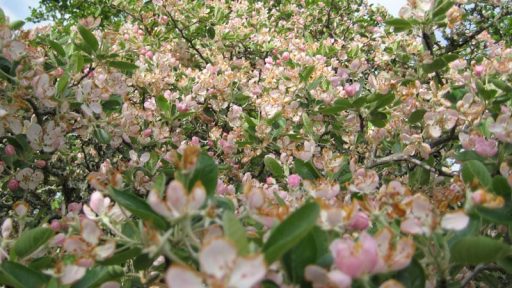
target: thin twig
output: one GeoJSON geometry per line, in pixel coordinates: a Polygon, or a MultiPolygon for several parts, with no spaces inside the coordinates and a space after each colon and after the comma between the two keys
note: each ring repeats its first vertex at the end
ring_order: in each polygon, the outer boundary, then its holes
{"type": "Polygon", "coordinates": [[[197,54],[205,63],[206,64],[210,64],[210,62],[201,52],[195,45],[191,39],[186,36],[183,30],[178,25],[176,20],[172,15],[171,13],[167,13],[172,22],[174,26],[181,36],[197,54]]]}

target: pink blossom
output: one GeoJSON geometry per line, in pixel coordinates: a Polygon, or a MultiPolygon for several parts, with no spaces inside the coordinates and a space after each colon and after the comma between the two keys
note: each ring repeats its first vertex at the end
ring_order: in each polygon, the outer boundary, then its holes
{"type": "Polygon", "coordinates": [[[497,154],[498,149],[497,145],[498,143],[494,140],[487,140],[483,137],[479,137],[475,139],[475,152],[481,156],[484,157],[492,157],[497,154]]]}
{"type": "Polygon", "coordinates": [[[81,211],[82,207],[82,205],[81,203],[73,202],[69,204],[68,205],[68,212],[75,214],[77,214],[81,211]]]}
{"type": "Polygon", "coordinates": [[[368,215],[366,213],[359,211],[360,212],[356,212],[350,220],[347,226],[349,229],[354,230],[364,230],[368,227],[370,223],[368,215]]]}
{"type": "Polygon", "coordinates": [[[299,186],[301,182],[301,177],[299,175],[295,174],[291,174],[290,176],[289,174],[287,181],[290,188],[295,188],[299,187],[299,186]]]}
{"type": "Polygon", "coordinates": [[[16,155],[16,150],[14,146],[10,144],[7,144],[4,149],[4,151],[6,155],[7,156],[11,157],[15,155],[16,155]]]}
{"type": "Polygon", "coordinates": [[[146,138],[151,136],[153,132],[154,131],[150,128],[148,128],[144,130],[142,134],[145,138],[146,136],[146,138]]]}
{"type": "Polygon", "coordinates": [[[356,95],[360,88],[360,84],[356,82],[356,83],[351,84],[347,84],[344,86],[344,90],[347,96],[352,97],[356,95]]]}
{"type": "Polygon", "coordinates": [[[281,59],[284,61],[288,61],[290,58],[290,53],[288,52],[284,52],[282,55],[281,59]]]}
{"type": "Polygon", "coordinates": [[[479,77],[483,76],[483,75],[485,71],[485,66],[481,65],[476,65],[473,70],[475,75],[475,76],[479,77]]]}
{"type": "Polygon", "coordinates": [[[35,165],[37,168],[44,169],[42,168],[46,167],[46,161],[44,160],[37,160],[35,161],[35,165]]]}
{"type": "Polygon", "coordinates": [[[159,23],[163,25],[167,24],[168,22],[168,17],[164,15],[165,16],[161,16],[159,19],[159,23]]]}
{"type": "Polygon", "coordinates": [[[56,219],[53,219],[50,224],[50,227],[53,231],[58,232],[61,228],[60,221],[56,219]]]}
{"type": "Polygon", "coordinates": [[[378,263],[378,256],[377,243],[371,236],[364,232],[363,232],[360,237],[358,242],[348,239],[338,239],[331,243],[330,248],[332,254],[334,258],[334,262],[339,270],[345,274],[353,278],[358,278],[371,273],[378,263]]]}
{"type": "Polygon", "coordinates": [[[151,59],[153,59],[154,55],[152,51],[147,51],[145,54],[146,58],[151,59]]]}
{"type": "Polygon", "coordinates": [[[19,181],[15,179],[11,179],[8,181],[7,188],[11,191],[17,191],[15,190],[19,189],[20,185],[19,186],[19,181]]]}

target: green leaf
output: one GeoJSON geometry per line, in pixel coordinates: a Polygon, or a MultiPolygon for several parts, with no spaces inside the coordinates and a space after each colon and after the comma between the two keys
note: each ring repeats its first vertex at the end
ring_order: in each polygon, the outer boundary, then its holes
{"type": "Polygon", "coordinates": [[[314,166],[310,162],[306,162],[300,159],[296,158],[294,162],[294,166],[296,173],[300,175],[303,179],[316,179],[320,177],[321,176],[320,174],[314,166]]]}
{"type": "Polygon", "coordinates": [[[267,264],[270,264],[279,259],[285,253],[300,242],[314,227],[320,212],[320,208],[318,204],[314,202],[309,202],[291,214],[273,230],[270,236],[263,246],[263,250],[267,264]]]}
{"type": "Polygon", "coordinates": [[[217,184],[218,172],[218,168],[214,160],[205,153],[201,153],[198,157],[194,170],[188,183],[188,190],[190,191],[198,180],[199,182],[200,180],[206,191],[208,196],[213,196],[215,193],[217,184]]]}
{"type": "Polygon", "coordinates": [[[317,263],[324,255],[329,254],[328,245],[328,237],[327,233],[318,227],[314,227],[301,242],[296,245],[289,251],[283,255],[283,264],[288,277],[293,282],[291,283],[300,284],[303,288],[307,283],[304,278],[304,273],[306,266],[317,263]]]}
{"type": "Polygon", "coordinates": [[[452,7],[453,7],[454,2],[449,0],[445,0],[443,1],[438,1],[438,4],[434,11],[433,15],[433,19],[437,22],[439,21],[443,21],[446,17],[446,12],[452,7]]]}
{"type": "Polygon", "coordinates": [[[395,95],[392,93],[388,93],[390,94],[382,95],[376,95],[376,102],[374,107],[373,110],[377,110],[381,108],[389,105],[392,104],[395,99],[395,95]]]}
{"type": "Polygon", "coordinates": [[[314,135],[312,122],[311,121],[307,114],[308,113],[303,113],[302,116],[304,131],[307,135],[313,136],[314,135]]]}
{"type": "Polygon", "coordinates": [[[497,91],[493,89],[487,89],[484,84],[480,81],[477,81],[476,84],[477,89],[478,93],[483,99],[488,100],[489,100],[495,97],[496,96],[498,91],[497,91]]]}
{"type": "Polygon", "coordinates": [[[489,80],[493,85],[502,91],[508,93],[512,93],[512,86],[508,85],[505,81],[500,80],[500,79],[493,78],[489,80]]]}
{"type": "Polygon", "coordinates": [[[55,41],[48,39],[47,41],[49,46],[56,52],[59,56],[64,57],[66,56],[66,53],[64,49],[60,44],[55,41]]]}
{"type": "Polygon", "coordinates": [[[168,100],[162,95],[158,95],[155,99],[155,100],[157,107],[165,113],[169,113],[171,110],[171,106],[168,100]]]}
{"type": "Polygon", "coordinates": [[[111,138],[109,134],[104,129],[100,128],[95,128],[94,131],[94,135],[96,139],[97,139],[99,143],[107,145],[108,144],[110,144],[111,138]]]}
{"type": "Polygon", "coordinates": [[[477,160],[481,162],[485,161],[485,158],[477,154],[475,151],[471,150],[465,150],[467,151],[462,151],[458,153],[457,153],[455,158],[460,161],[462,161],[477,160]]]}
{"type": "Polygon", "coordinates": [[[98,41],[92,32],[85,27],[81,25],[79,25],[78,28],[78,30],[82,38],[87,46],[94,52],[98,51],[99,45],[98,41]]]}
{"type": "Polygon", "coordinates": [[[120,266],[99,266],[88,270],[83,278],[70,287],[75,288],[82,288],[97,287],[106,282],[115,280],[121,278],[124,274],[124,269],[120,266]]]}
{"type": "Polygon", "coordinates": [[[247,255],[249,252],[249,243],[247,239],[246,232],[245,228],[231,211],[225,211],[223,215],[223,220],[222,218],[224,233],[236,246],[240,255],[247,255]]]}
{"type": "Polygon", "coordinates": [[[328,107],[324,107],[319,110],[319,112],[325,115],[332,115],[347,110],[352,107],[352,103],[347,99],[337,99],[332,105],[328,107]]]}
{"type": "Polygon", "coordinates": [[[428,64],[423,64],[422,67],[423,71],[428,74],[441,70],[446,67],[447,67],[449,63],[454,61],[458,59],[459,57],[458,55],[454,54],[447,54],[439,58],[433,60],[433,62],[428,64]]]}
{"type": "Polygon", "coordinates": [[[394,31],[397,32],[402,32],[410,29],[413,27],[412,23],[404,19],[398,18],[395,18],[385,21],[386,26],[387,25],[393,27],[394,31]]]}
{"type": "Polygon", "coordinates": [[[209,26],[206,31],[207,34],[210,39],[214,39],[216,34],[215,28],[213,26],[209,26]]]}
{"type": "Polygon", "coordinates": [[[56,84],[56,93],[60,95],[64,92],[67,87],[69,81],[69,77],[68,74],[63,74],[58,80],[56,84]]]}
{"type": "Polygon", "coordinates": [[[476,207],[476,210],[481,217],[493,223],[498,224],[512,225],[512,208],[508,202],[504,207],[500,208],[489,208],[482,206],[480,206],[476,207]]]}
{"type": "Polygon", "coordinates": [[[271,172],[273,176],[277,178],[281,178],[284,177],[284,170],[280,163],[275,159],[269,156],[266,156],[264,159],[265,168],[271,172]]]}
{"type": "Polygon", "coordinates": [[[142,253],[142,249],[138,247],[133,247],[135,248],[130,248],[114,254],[113,256],[103,261],[98,262],[102,265],[123,265],[127,263],[125,262],[136,257],[142,253]]]}
{"type": "Polygon", "coordinates": [[[102,101],[102,110],[108,115],[109,115],[115,112],[120,113],[122,109],[123,101],[122,97],[118,95],[112,95],[108,100],[102,101]]]}
{"type": "Polygon", "coordinates": [[[18,30],[22,28],[25,23],[23,20],[19,20],[12,22],[10,25],[10,29],[13,30],[18,30]]]}
{"type": "Polygon", "coordinates": [[[500,175],[498,175],[493,178],[492,187],[495,194],[502,196],[508,201],[510,201],[511,200],[512,190],[506,178],[500,175]]]}
{"type": "Polygon", "coordinates": [[[45,287],[48,282],[51,278],[49,276],[17,263],[9,261],[4,261],[0,266],[0,284],[9,286],[17,288],[34,288],[45,287]]]}
{"type": "Polygon", "coordinates": [[[408,123],[411,124],[415,124],[423,120],[423,117],[424,115],[427,111],[424,109],[419,109],[417,110],[416,110],[412,113],[411,114],[408,119],[408,123]]]}
{"type": "Polygon", "coordinates": [[[136,195],[129,191],[123,190],[111,189],[109,193],[112,199],[118,203],[121,206],[129,211],[134,215],[153,224],[158,228],[162,230],[167,229],[168,225],[167,221],[161,216],[152,210],[148,203],[136,195]]]}
{"type": "Polygon", "coordinates": [[[413,288],[424,288],[426,283],[426,278],[425,273],[421,264],[414,258],[409,265],[409,266],[399,271],[396,276],[396,279],[404,285],[404,287],[413,288]]]}
{"type": "Polygon", "coordinates": [[[52,230],[48,228],[38,227],[33,229],[25,231],[21,235],[16,241],[14,246],[14,250],[17,256],[21,258],[28,256],[45,244],[52,238],[54,234],[52,230]]]}
{"type": "Polygon", "coordinates": [[[299,73],[299,77],[302,82],[308,82],[308,81],[315,69],[315,67],[314,65],[310,65],[303,68],[303,70],[299,73]]]}
{"type": "Polygon", "coordinates": [[[453,244],[451,248],[451,260],[456,263],[468,265],[473,265],[492,262],[498,259],[501,255],[509,250],[509,246],[503,242],[482,236],[475,236],[471,237],[467,237],[460,240],[453,244]]]}
{"type": "Polygon", "coordinates": [[[481,185],[486,188],[490,188],[492,184],[492,179],[488,170],[480,161],[475,160],[471,160],[464,163],[461,171],[464,182],[472,186],[481,185]]]}
{"type": "Polygon", "coordinates": [[[510,255],[506,255],[508,256],[502,257],[497,261],[497,263],[500,267],[504,268],[507,273],[512,274],[512,256],[510,255]]]}
{"type": "Polygon", "coordinates": [[[409,186],[414,187],[419,187],[424,186],[429,184],[430,180],[430,171],[422,167],[418,166],[414,168],[414,170],[410,173],[409,178],[409,186]]]}
{"type": "Polygon", "coordinates": [[[122,71],[126,71],[129,72],[134,70],[138,68],[138,66],[132,63],[123,61],[108,61],[107,64],[110,67],[115,68],[122,71]]]}

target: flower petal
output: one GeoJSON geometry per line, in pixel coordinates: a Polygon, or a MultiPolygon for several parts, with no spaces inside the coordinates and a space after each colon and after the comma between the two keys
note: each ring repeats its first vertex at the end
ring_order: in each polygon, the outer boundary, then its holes
{"type": "Polygon", "coordinates": [[[237,256],[236,249],[231,243],[224,239],[220,238],[219,239],[215,239],[204,246],[201,250],[199,255],[199,259],[201,270],[202,271],[209,275],[211,275],[218,279],[223,278],[232,269],[235,262],[237,256]]]}
{"type": "Polygon", "coordinates": [[[266,266],[262,255],[257,255],[259,256],[244,258],[238,258],[235,264],[235,267],[231,274],[229,282],[228,287],[247,288],[251,287],[263,279],[266,273],[266,266]]]}
{"type": "Polygon", "coordinates": [[[203,288],[204,286],[201,278],[196,271],[194,271],[189,268],[182,266],[172,265],[166,273],[165,279],[166,283],[169,288],[179,288],[183,287],[196,288],[203,288]]]}
{"type": "Polygon", "coordinates": [[[468,225],[470,218],[462,211],[458,211],[453,213],[448,213],[443,217],[441,221],[441,225],[443,229],[451,230],[455,230],[457,231],[462,230],[468,225]]]}

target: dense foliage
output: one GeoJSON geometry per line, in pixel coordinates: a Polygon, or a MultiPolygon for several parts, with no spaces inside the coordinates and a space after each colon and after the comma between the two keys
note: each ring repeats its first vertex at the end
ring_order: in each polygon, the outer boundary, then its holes
{"type": "Polygon", "coordinates": [[[41,1],[42,5],[33,12],[33,19],[54,19],[54,25],[30,30],[0,14],[0,194],[1,200],[0,285],[23,287],[380,287],[506,287],[512,285],[512,85],[512,3],[508,0],[410,0],[396,18],[362,0],[242,1],[90,1],[79,10],[80,1],[41,1]]]}

